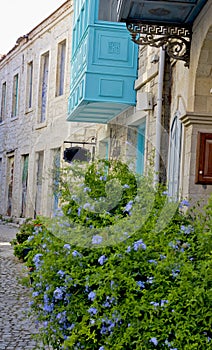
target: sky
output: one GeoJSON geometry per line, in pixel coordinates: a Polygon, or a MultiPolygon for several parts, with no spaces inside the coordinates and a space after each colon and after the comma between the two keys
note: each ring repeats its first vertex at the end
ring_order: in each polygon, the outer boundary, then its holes
{"type": "Polygon", "coordinates": [[[34,0],[36,1],[28,0],[2,0],[0,7],[0,54],[6,54],[15,44],[17,39],[30,31],[59,7],[66,1],[64,0],[34,0]]]}

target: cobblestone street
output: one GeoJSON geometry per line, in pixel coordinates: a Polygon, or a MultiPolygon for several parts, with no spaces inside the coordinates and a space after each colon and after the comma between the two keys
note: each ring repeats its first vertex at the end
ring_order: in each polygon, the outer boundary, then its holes
{"type": "Polygon", "coordinates": [[[28,317],[29,293],[29,289],[21,285],[18,281],[25,273],[24,266],[13,256],[13,249],[9,243],[14,238],[17,231],[18,231],[18,227],[7,224],[0,223],[0,350],[14,350],[39,349],[39,347],[34,339],[32,339],[31,335],[37,333],[33,321],[28,317]]]}

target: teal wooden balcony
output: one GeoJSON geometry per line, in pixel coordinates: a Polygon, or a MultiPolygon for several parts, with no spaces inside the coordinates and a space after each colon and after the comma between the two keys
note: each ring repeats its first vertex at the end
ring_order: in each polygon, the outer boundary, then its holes
{"type": "Polygon", "coordinates": [[[134,82],[137,76],[137,68],[138,50],[137,46],[131,41],[125,24],[121,23],[113,22],[117,16],[113,9],[113,0],[106,1],[100,0],[77,0],[75,4],[73,31],[73,38],[71,66],[71,80],[69,101],[68,108],[68,121],[74,121],[100,123],[106,123],[131,106],[135,105],[136,97],[134,86],[134,82]]]}

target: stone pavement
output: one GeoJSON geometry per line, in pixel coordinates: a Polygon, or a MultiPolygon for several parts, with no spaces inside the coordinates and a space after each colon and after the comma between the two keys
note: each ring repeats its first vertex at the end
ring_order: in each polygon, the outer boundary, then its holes
{"type": "Polygon", "coordinates": [[[19,262],[13,255],[13,249],[9,243],[15,237],[18,227],[10,224],[4,224],[0,221],[0,350],[15,350],[40,349],[40,347],[32,337],[37,331],[35,327],[35,324],[32,319],[28,316],[29,306],[29,289],[21,285],[18,281],[26,272],[24,265],[19,262]]]}

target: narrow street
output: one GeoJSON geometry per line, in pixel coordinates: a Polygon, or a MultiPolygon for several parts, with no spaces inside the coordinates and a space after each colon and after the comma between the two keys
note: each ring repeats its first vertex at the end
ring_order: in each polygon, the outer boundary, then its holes
{"type": "Polygon", "coordinates": [[[18,281],[24,274],[24,265],[19,262],[13,255],[13,249],[9,242],[15,237],[18,227],[7,224],[0,223],[0,336],[0,350],[16,350],[39,349],[39,347],[34,339],[32,339],[31,335],[36,333],[36,329],[34,323],[27,314],[29,310],[29,289],[21,285],[18,281]]]}

